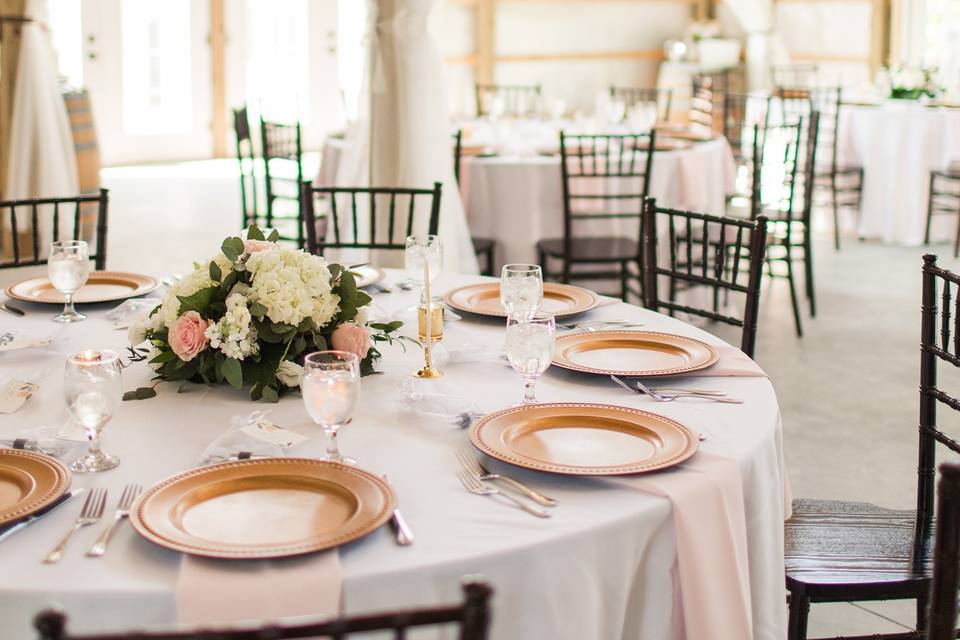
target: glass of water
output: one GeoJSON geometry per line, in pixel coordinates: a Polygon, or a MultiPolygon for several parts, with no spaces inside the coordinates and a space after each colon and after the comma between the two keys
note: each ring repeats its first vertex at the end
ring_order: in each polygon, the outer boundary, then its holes
{"type": "Polygon", "coordinates": [[[309,354],[305,359],[301,390],[306,411],[314,422],[321,426],[327,438],[326,460],[344,464],[356,464],[355,460],[343,457],[338,448],[337,435],[339,430],[350,421],[358,402],[360,390],[360,361],[356,354],[342,351],[322,351],[309,354]]]}
{"type": "Polygon", "coordinates": [[[537,379],[551,364],[555,347],[555,322],[551,314],[537,313],[528,318],[508,317],[506,332],[506,352],[508,360],[513,369],[520,374],[524,381],[524,393],[522,401],[517,406],[536,403],[535,388],[537,379]]]}
{"type": "Polygon", "coordinates": [[[70,241],[55,241],[50,244],[48,259],[48,272],[49,278],[54,287],[65,296],[65,305],[62,313],[54,317],[54,322],[67,323],[83,320],[87,317],[77,312],[74,307],[73,296],[87,281],[90,270],[88,247],[87,242],[72,240],[70,241]]]}
{"type": "Polygon", "coordinates": [[[543,298],[543,280],[542,271],[540,265],[524,264],[508,264],[502,268],[500,284],[500,301],[509,316],[524,319],[532,317],[540,308],[543,298]]]}
{"type": "Polygon", "coordinates": [[[65,370],[65,398],[70,416],[83,428],[89,441],[88,452],[70,466],[76,472],[96,472],[110,470],[119,464],[119,458],[106,454],[101,450],[100,439],[103,428],[110,419],[122,400],[121,363],[118,353],[108,350],[86,350],[75,354],[67,359],[65,370]]]}

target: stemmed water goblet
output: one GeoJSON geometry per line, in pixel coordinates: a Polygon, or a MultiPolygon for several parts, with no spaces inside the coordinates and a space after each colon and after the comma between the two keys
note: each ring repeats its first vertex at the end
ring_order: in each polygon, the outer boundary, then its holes
{"type": "Polygon", "coordinates": [[[86,282],[89,276],[90,268],[88,246],[85,241],[72,240],[68,241],[55,241],[50,244],[48,258],[48,276],[55,289],[64,295],[65,303],[63,311],[52,319],[56,322],[67,323],[84,320],[86,316],[75,311],[73,299],[74,295],[86,282]]]}
{"type": "Polygon", "coordinates": [[[500,285],[500,301],[509,316],[523,319],[532,317],[541,307],[543,298],[543,282],[542,271],[540,265],[524,264],[509,264],[502,267],[500,285]]]}
{"type": "Polygon", "coordinates": [[[100,441],[102,430],[120,404],[122,397],[121,366],[119,355],[112,351],[85,350],[75,354],[67,359],[65,370],[65,398],[70,416],[83,428],[89,441],[88,452],[70,466],[76,472],[96,472],[110,470],[119,464],[119,459],[102,451],[100,441]]]}
{"type": "Polygon", "coordinates": [[[346,424],[350,422],[358,402],[360,390],[360,360],[356,354],[343,351],[322,351],[309,354],[305,358],[301,390],[306,411],[314,422],[322,427],[327,439],[326,460],[343,464],[356,464],[355,460],[343,456],[339,451],[337,437],[339,430],[346,424]]]}
{"type": "Polygon", "coordinates": [[[536,313],[529,317],[508,317],[506,331],[506,355],[511,366],[524,380],[524,392],[523,399],[517,406],[536,403],[535,386],[538,378],[551,364],[555,347],[555,321],[553,315],[542,313],[536,313]]]}

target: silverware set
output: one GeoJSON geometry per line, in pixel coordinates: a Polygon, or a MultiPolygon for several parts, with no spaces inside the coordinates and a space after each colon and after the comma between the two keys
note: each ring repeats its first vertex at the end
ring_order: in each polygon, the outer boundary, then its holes
{"type": "Polygon", "coordinates": [[[585,321],[574,323],[556,323],[556,327],[568,330],[584,330],[593,332],[605,329],[633,329],[645,326],[645,323],[625,320],[596,320],[594,321],[585,321]]]}
{"type": "Polygon", "coordinates": [[[393,293],[397,287],[398,288],[404,291],[409,291],[415,289],[415,284],[412,279],[408,278],[392,285],[385,283],[379,283],[372,285],[379,293],[393,293]]]}
{"type": "Polygon", "coordinates": [[[11,306],[6,303],[0,303],[0,310],[15,316],[20,317],[25,316],[25,312],[18,308],[11,306]]]}
{"type": "MultiPolygon", "coordinates": [[[[106,489],[98,488],[89,492],[84,503],[80,514],[69,531],[60,542],[44,557],[43,562],[47,564],[57,563],[61,560],[69,542],[75,533],[85,527],[95,525],[102,519],[106,505],[108,493],[106,489]]],[[[89,557],[100,557],[104,555],[110,540],[115,531],[122,521],[128,518],[131,508],[142,490],[141,486],[134,484],[128,484],[124,489],[114,515],[113,521],[101,534],[86,554],[89,557]]]]}
{"type": "Polygon", "coordinates": [[[503,475],[490,473],[470,450],[462,449],[455,452],[462,469],[456,473],[458,478],[468,492],[472,494],[497,498],[540,518],[549,518],[552,514],[540,506],[551,507],[556,506],[557,501],[538,492],[516,480],[503,475]],[[537,504],[532,504],[496,487],[493,483],[501,483],[537,504]]]}
{"type": "MultiPolygon", "coordinates": [[[[414,540],[412,531],[401,513],[399,509],[394,509],[392,513],[390,522],[395,534],[395,540],[398,545],[403,546],[408,546],[412,544],[414,540]]],[[[380,475],[389,486],[390,484],[387,474],[380,475]]]]}
{"type": "Polygon", "coordinates": [[[634,393],[645,395],[658,402],[671,402],[681,398],[690,398],[728,404],[742,404],[744,400],[727,396],[726,392],[719,390],[676,389],[648,387],[638,380],[634,379],[627,380],[615,375],[609,376],[613,382],[625,389],[634,393]]]}

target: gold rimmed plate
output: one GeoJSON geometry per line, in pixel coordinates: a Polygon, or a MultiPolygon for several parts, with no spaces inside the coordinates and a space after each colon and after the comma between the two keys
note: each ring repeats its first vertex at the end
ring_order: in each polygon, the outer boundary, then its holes
{"type": "Polygon", "coordinates": [[[659,415],[631,408],[600,404],[575,403],[529,404],[508,409],[484,417],[470,428],[470,440],[477,449],[498,460],[529,469],[560,474],[600,476],[643,473],[667,468],[682,462],[698,451],[698,437],[680,423],[659,415]]]}
{"type": "Polygon", "coordinates": [[[149,490],[139,499],[129,517],[138,534],[159,545],[191,555],[230,559],[252,559],[294,556],[339,546],[367,535],[385,523],[395,507],[395,498],[390,488],[383,480],[361,469],[314,459],[288,458],[267,458],[223,463],[185,472],[160,483],[149,490]]]}
{"type": "MultiPolygon", "coordinates": [[[[90,274],[86,284],[74,294],[74,302],[78,304],[116,301],[141,296],[153,291],[159,287],[159,281],[154,277],[142,274],[110,271],[97,271],[90,274]]],[[[26,302],[54,304],[60,305],[64,304],[64,297],[53,285],[47,276],[40,276],[9,285],[4,292],[10,298],[26,302]]]]}
{"type": "Polygon", "coordinates": [[[688,337],[664,333],[641,331],[612,331],[579,332],[557,336],[553,364],[561,368],[593,374],[647,377],[677,375],[704,369],[716,363],[720,356],[715,348],[701,341],[688,337]]]}
{"type": "Polygon", "coordinates": [[[351,273],[355,276],[357,288],[361,289],[372,286],[382,281],[385,277],[385,272],[381,269],[368,265],[364,265],[350,269],[351,273]]]}
{"type": "Polygon", "coordinates": [[[71,477],[69,470],[57,460],[37,453],[13,449],[2,449],[0,453],[0,525],[4,525],[21,519],[52,504],[69,488],[71,477]]]}
{"type": "MultiPolygon", "coordinates": [[[[481,315],[499,317],[506,317],[507,313],[500,302],[500,286],[498,282],[471,285],[448,291],[444,296],[444,302],[451,307],[460,311],[481,315]]],[[[595,308],[599,303],[599,297],[591,291],[576,286],[553,283],[544,283],[544,293],[541,310],[557,317],[573,316],[595,308]]]]}

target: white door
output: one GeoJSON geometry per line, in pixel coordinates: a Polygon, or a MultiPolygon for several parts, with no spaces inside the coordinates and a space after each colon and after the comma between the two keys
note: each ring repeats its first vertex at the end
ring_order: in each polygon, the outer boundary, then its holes
{"type": "Polygon", "coordinates": [[[141,0],[82,0],[83,62],[83,81],[90,93],[103,164],[107,166],[145,162],[206,158],[212,155],[212,94],[210,51],[207,39],[210,23],[209,2],[192,0],[169,0],[149,2],[141,0]]]}

